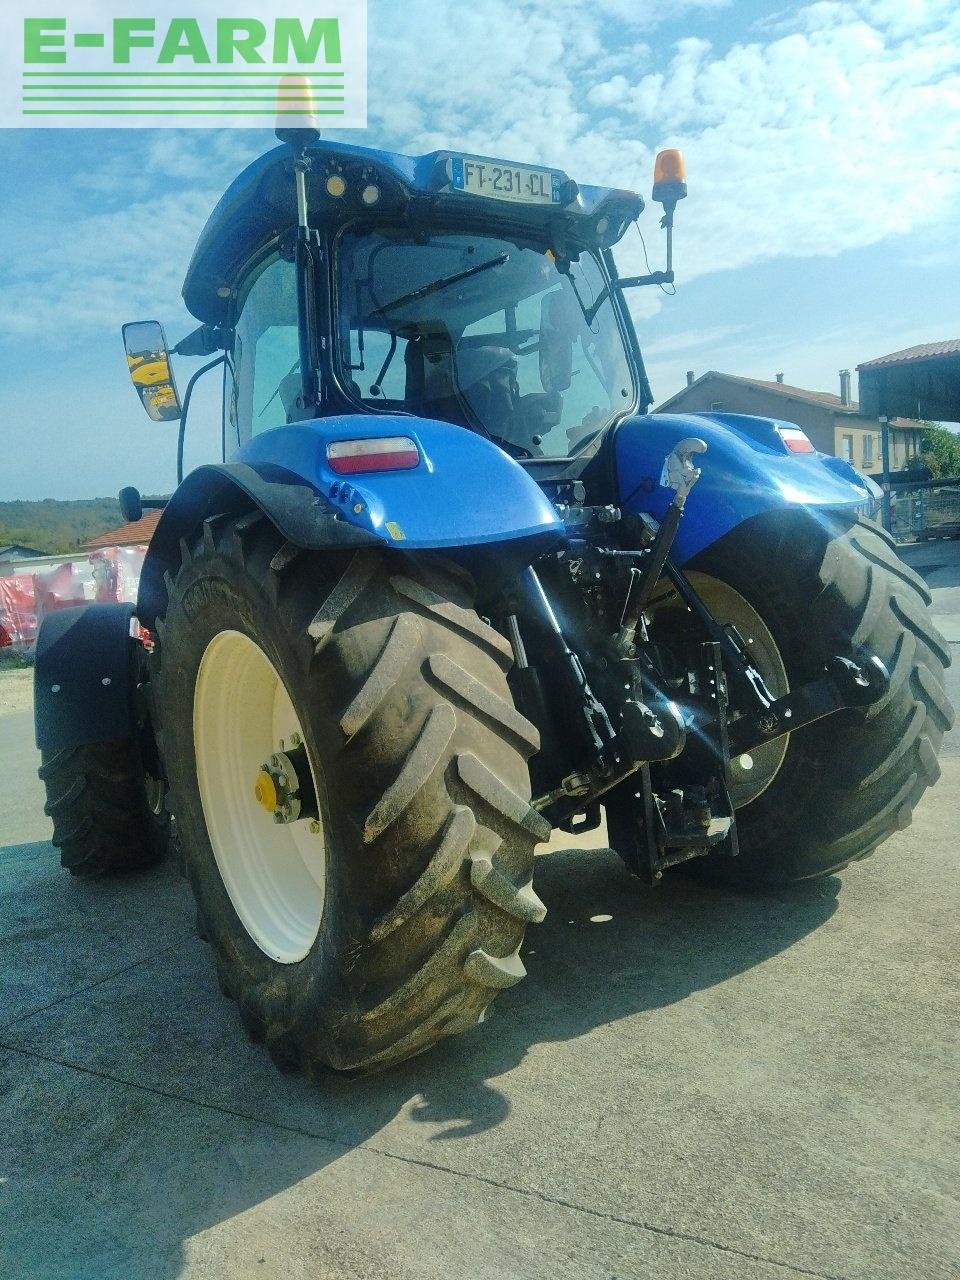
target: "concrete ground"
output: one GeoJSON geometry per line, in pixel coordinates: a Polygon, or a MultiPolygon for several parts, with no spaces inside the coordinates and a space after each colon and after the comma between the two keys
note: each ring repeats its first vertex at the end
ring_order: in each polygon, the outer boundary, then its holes
{"type": "MultiPolygon", "coordinates": [[[[960,845],[960,732],[946,743],[943,780],[919,806],[913,824],[867,861],[819,884],[756,896],[712,891],[674,878],[655,891],[636,885],[609,851],[565,849],[539,861],[537,886],[550,915],[527,936],[528,980],[499,999],[487,1024],[386,1076],[357,1084],[334,1079],[316,1085],[282,1075],[243,1036],[233,1005],[219,997],[207,948],[195,937],[190,894],[170,868],[120,881],[79,884],[60,871],[44,817],[25,694],[8,692],[0,722],[0,931],[4,982],[0,1018],[0,1274],[24,1280],[138,1280],[149,1277],[375,1280],[655,1277],[659,1280],[773,1280],[793,1276],[929,1280],[956,1276],[960,1244],[957,1145],[957,850],[960,845]]],[[[960,544],[931,544],[924,566],[936,588],[936,608],[960,662],[960,544]]],[[[960,704],[959,664],[951,672],[952,699],[960,704]]]]}

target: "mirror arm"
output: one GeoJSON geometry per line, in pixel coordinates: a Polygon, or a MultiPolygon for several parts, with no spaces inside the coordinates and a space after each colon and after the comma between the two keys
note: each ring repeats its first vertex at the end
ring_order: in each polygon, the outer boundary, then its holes
{"type": "MultiPolygon", "coordinates": [[[[612,288],[622,291],[629,288],[657,285],[674,284],[675,278],[672,268],[668,265],[668,269],[664,271],[658,271],[640,276],[618,278],[609,285],[605,285],[596,299],[584,313],[587,324],[591,324],[600,308],[610,295],[612,288]]],[[[671,256],[670,237],[668,232],[668,264],[671,256]]]]}
{"type": "Polygon", "coordinates": [[[178,436],[177,457],[177,482],[178,486],[183,482],[183,462],[185,434],[188,413],[193,390],[196,383],[203,374],[225,362],[227,353],[223,353],[193,373],[188,382],[183,400],[178,436]]]}
{"type": "Polygon", "coordinates": [[[677,199],[662,198],[664,213],[660,223],[661,228],[666,230],[666,269],[662,271],[655,271],[641,276],[621,277],[611,274],[611,282],[602,289],[600,294],[584,313],[587,324],[591,324],[600,308],[610,295],[612,290],[616,289],[622,293],[623,289],[653,285],[671,285],[676,282],[672,262],[674,215],[677,199]]]}
{"type": "Polygon", "coordinates": [[[229,345],[229,332],[221,327],[207,324],[201,326],[184,337],[171,349],[171,353],[183,356],[212,356],[216,351],[224,349],[229,345]]]}

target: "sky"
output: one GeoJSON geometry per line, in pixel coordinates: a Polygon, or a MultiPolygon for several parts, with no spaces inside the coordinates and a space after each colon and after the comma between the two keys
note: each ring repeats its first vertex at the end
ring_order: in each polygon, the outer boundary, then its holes
{"type": "MultiPolygon", "coordinates": [[[[415,154],[445,147],[560,167],[579,180],[650,192],[654,154],[664,146],[683,148],[690,195],[676,209],[676,296],[649,289],[632,292],[631,303],[657,404],[681,388],[686,370],[714,369],[836,392],[839,370],[915,343],[960,336],[960,9],[955,0],[830,0],[786,7],[757,0],[403,0],[369,0],[369,128],[331,137],[415,154]]],[[[159,318],[173,343],[195,326],[179,298],[183,274],[204,221],[232,176],[275,142],[270,131],[206,130],[0,130],[0,499],[105,496],[130,483],[147,492],[169,492],[175,484],[176,425],[149,423],[128,381],[119,332],[124,320],[159,318]]],[[[186,454],[187,468],[219,458],[219,388],[212,373],[194,396],[186,454]]],[[[652,266],[663,265],[658,206],[650,203],[640,221],[652,266]]],[[[631,229],[615,254],[624,274],[643,270],[639,237],[631,229]]],[[[177,366],[181,389],[192,366],[177,366]]]]}

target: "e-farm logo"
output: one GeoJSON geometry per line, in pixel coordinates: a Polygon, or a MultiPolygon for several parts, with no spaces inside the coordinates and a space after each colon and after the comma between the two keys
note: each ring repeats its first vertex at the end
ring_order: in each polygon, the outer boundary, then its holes
{"type": "Polygon", "coordinates": [[[288,128],[312,122],[319,128],[363,128],[366,124],[366,0],[319,0],[310,11],[298,4],[258,5],[256,12],[240,12],[229,2],[226,12],[208,0],[167,8],[162,1],[147,11],[113,12],[97,0],[64,4],[56,16],[38,16],[35,0],[6,2],[0,28],[7,73],[0,82],[0,125],[7,127],[268,127],[277,115],[288,128]]]}

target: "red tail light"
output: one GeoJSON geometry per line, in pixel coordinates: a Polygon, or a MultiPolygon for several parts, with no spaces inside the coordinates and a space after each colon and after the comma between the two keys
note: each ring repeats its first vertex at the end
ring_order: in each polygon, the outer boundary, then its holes
{"type": "Polygon", "coordinates": [[[420,459],[416,443],[410,437],[392,437],[346,440],[333,442],[327,445],[326,456],[331,469],[337,474],[344,475],[416,468],[420,459]]]}
{"type": "Polygon", "coordinates": [[[780,427],[775,429],[788,450],[793,453],[814,453],[815,449],[812,443],[805,433],[800,428],[790,427],[780,427]]]}

